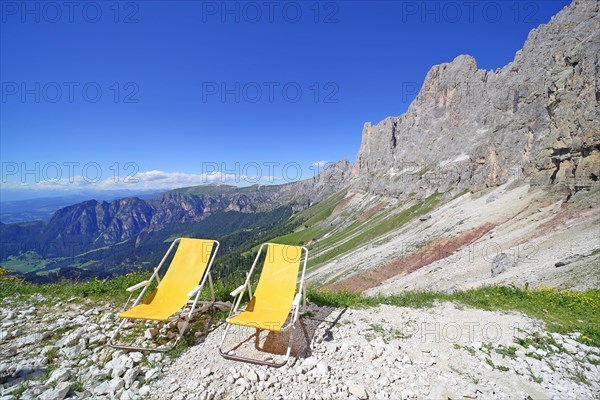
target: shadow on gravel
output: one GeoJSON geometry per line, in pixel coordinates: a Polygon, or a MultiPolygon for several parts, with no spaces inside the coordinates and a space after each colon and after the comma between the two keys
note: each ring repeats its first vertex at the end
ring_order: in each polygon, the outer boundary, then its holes
{"type": "Polygon", "coordinates": [[[220,328],[225,325],[225,321],[221,318],[217,317],[211,313],[207,313],[200,317],[192,318],[190,325],[191,325],[191,331],[197,331],[198,333],[194,335],[193,343],[192,346],[202,345],[206,340],[209,334],[216,332],[220,328]],[[202,327],[198,331],[198,326],[202,327]]]}
{"type": "Polygon", "coordinates": [[[2,385],[11,386],[20,383],[29,379],[33,379],[38,378],[45,375],[49,372],[47,368],[37,367],[28,367],[24,368],[18,368],[13,374],[8,374],[0,375],[0,384],[2,385]]]}
{"type": "MultiPolygon", "coordinates": [[[[284,359],[292,331],[280,332],[265,331],[252,328],[237,326],[232,326],[223,347],[225,352],[233,352],[239,356],[261,360],[278,362],[284,359]]],[[[309,311],[298,319],[291,348],[290,359],[292,365],[298,360],[307,358],[312,355],[311,342],[316,341],[333,341],[333,329],[347,309],[340,310],[329,307],[312,307],[309,311]],[[319,337],[315,337],[317,330],[323,323],[326,327],[324,333],[319,337]]]]}

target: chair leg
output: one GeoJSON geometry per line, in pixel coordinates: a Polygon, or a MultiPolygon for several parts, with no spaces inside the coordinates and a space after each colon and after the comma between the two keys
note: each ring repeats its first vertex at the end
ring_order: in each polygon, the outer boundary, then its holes
{"type": "Polygon", "coordinates": [[[193,303],[188,314],[188,318],[185,321],[181,331],[180,331],[175,343],[177,343],[183,335],[184,333],[187,329],[193,315],[194,310],[195,310],[199,295],[200,295],[200,290],[196,295],[193,303]]]}
{"type": "Polygon", "coordinates": [[[231,325],[229,324],[227,324],[223,335],[219,346],[222,354],[222,350],[221,350],[226,337],[229,329],[231,325]]]}
{"type": "Polygon", "coordinates": [[[288,344],[288,348],[287,349],[285,362],[287,363],[287,360],[288,362],[290,356],[291,350],[293,343],[294,336],[296,331],[296,326],[295,322],[292,326],[292,330],[288,344]]]}
{"type": "Polygon", "coordinates": [[[114,343],[114,342],[118,335],[122,327],[126,321],[127,320],[123,319],[111,337],[108,342],[109,346],[114,347],[119,346],[114,343]]]}
{"type": "Polygon", "coordinates": [[[166,352],[170,350],[176,346],[183,336],[189,325],[192,316],[195,309],[196,303],[194,303],[182,328],[174,342],[172,342],[164,348],[150,348],[137,346],[117,344],[115,341],[118,337],[118,334],[124,324],[128,320],[123,319],[116,330],[111,338],[108,343],[110,347],[127,350],[134,351],[166,352]]]}
{"type": "Polygon", "coordinates": [[[115,343],[115,341],[118,337],[119,332],[124,324],[128,319],[123,319],[116,330],[113,335],[109,340],[108,345],[113,348],[131,351],[138,351],[161,352],[166,352],[172,349],[180,338],[177,339],[175,343],[168,346],[164,348],[150,348],[138,346],[126,345],[115,343]]]}

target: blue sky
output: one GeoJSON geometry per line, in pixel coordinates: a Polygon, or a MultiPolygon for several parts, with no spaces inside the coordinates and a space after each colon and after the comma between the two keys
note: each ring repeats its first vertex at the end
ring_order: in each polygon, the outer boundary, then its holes
{"type": "Polygon", "coordinates": [[[176,187],[224,180],[234,184],[248,184],[257,181],[278,183],[314,175],[313,162],[355,158],[360,143],[362,124],[405,112],[431,65],[448,62],[460,54],[474,55],[480,68],[496,69],[511,61],[532,28],[547,21],[570,1],[455,1],[238,2],[186,1],[81,2],[71,7],[62,2],[1,2],[0,69],[0,154],[2,161],[2,192],[25,190],[32,194],[88,188],[100,189],[176,187]]]}

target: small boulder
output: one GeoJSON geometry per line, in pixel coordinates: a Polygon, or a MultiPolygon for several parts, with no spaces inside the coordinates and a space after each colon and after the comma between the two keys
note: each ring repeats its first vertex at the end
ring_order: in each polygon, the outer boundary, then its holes
{"type": "Polygon", "coordinates": [[[491,268],[491,276],[494,277],[516,266],[517,263],[515,257],[509,255],[505,253],[500,253],[493,258],[491,268]]]}
{"type": "Polygon", "coordinates": [[[43,333],[37,333],[25,336],[18,339],[17,338],[17,343],[20,347],[22,346],[29,345],[31,344],[40,342],[50,336],[50,332],[45,332],[43,333]]]}
{"type": "Polygon", "coordinates": [[[71,387],[71,382],[61,382],[53,389],[49,389],[39,395],[37,398],[41,400],[62,400],[65,398],[71,387]]]}
{"type": "Polygon", "coordinates": [[[316,368],[317,374],[323,376],[328,375],[329,371],[329,367],[326,361],[322,360],[317,363],[316,368]]]}
{"type": "Polygon", "coordinates": [[[141,387],[138,393],[140,396],[141,397],[143,398],[147,396],[151,393],[151,390],[149,386],[145,385],[141,387]]]}
{"type": "Polygon", "coordinates": [[[65,347],[61,349],[60,350],[60,354],[64,355],[67,358],[72,360],[75,359],[79,358],[85,347],[83,344],[77,344],[77,345],[70,347],[65,347]]]}
{"type": "Polygon", "coordinates": [[[256,382],[259,380],[258,376],[255,371],[251,370],[246,374],[246,376],[250,382],[256,382]]]}
{"type": "Polygon", "coordinates": [[[158,328],[148,328],[144,333],[144,338],[147,340],[152,340],[158,333],[158,328]]]}
{"type": "Polygon", "coordinates": [[[260,381],[266,381],[269,377],[268,373],[265,370],[259,369],[256,372],[258,377],[260,381]]]}
{"type": "Polygon", "coordinates": [[[368,399],[368,395],[366,391],[362,386],[357,384],[353,382],[349,382],[348,385],[348,389],[350,393],[359,399],[362,400],[368,399]]]}
{"type": "Polygon", "coordinates": [[[497,193],[492,193],[491,196],[490,194],[486,200],[486,204],[487,202],[488,204],[497,200],[499,197],[497,193]]]}
{"type": "Polygon", "coordinates": [[[217,302],[214,304],[214,308],[219,311],[229,311],[232,307],[232,303],[228,301],[226,302],[217,302]]]}
{"type": "Polygon", "coordinates": [[[377,383],[379,387],[384,388],[388,387],[391,383],[389,379],[385,376],[384,376],[380,378],[379,379],[377,383]]]}
{"type": "Polygon", "coordinates": [[[47,383],[60,382],[66,381],[70,378],[71,374],[71,373],[68,369],[64,368],[58,368],[53,371],[48,379],[47,383]]]}
{"type": "Polygon", "coordinates": [[[160,372],[160,368],[154,368],[152,369],[151,369],[146,372],[144,377],[146,382],[150,382],[151,380],[155,379],[159,376],[160,372]]]}
{"type": "Polygon", "coordinates": [[[123,379],[124,381],[124,385],[126,389],[129,389],[139,374],[140,372],[140,368],[141,367],[137,366],[135,367],[127,370],[124,375],[123,379]]]}
{"type": "Polygon", "coordinates": [[[129,353],[129,357],[134,363],[135,364],[139,363],[143,358],[143,354],[140,352],[131,352],[133,353],[129,353]]]}
{"type": "Polygon", "coordinates": [[[77,331],[67,333],[62,336],[61,339],[56,342],[56,347],[61,348],[66,347],[74,345],[78,343],[81,337],[81,333],[77,330],[77,331]]]}
{"type": "Polygon", "coordinates": [[[313,368],[318,362],[317,358],[312,356],[307,358],[306,358],[302,364],[302,366],[307,368],[307,370],[309,370],[313,368]]]}

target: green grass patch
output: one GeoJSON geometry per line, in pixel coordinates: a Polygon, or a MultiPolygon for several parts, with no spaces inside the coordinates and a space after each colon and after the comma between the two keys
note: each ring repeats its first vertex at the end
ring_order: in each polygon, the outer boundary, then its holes
{"type": "Polygon", "coordinates": [[[86,281],[71,281],[67,280],[56,283],[42,284],[33,284],[11,275],[9,271],[0,268],[0,299],[16,294],[29,295],[37,293],[41,294],[47,297],[55,297],[64,300],[73,297],[77,297],[107,300],[113,302],[120,302],[124,303],[129,294],[125,289],[149,278],[150,272],[135,272],[109,279],[94,279],[86,281]]]}
{"type": "Polygon", "coordinates": [[[430,307],[438,297],[436,293],[430,292],[409,292],[398,295],[369,297],[361,294],[346,291],[336,292],[322,291],[314,289],[308,289],[308,296],[311,302],[319,306],[329,306],[339,308],[346,308],[344,307],[357,308],[374,307],[382,304],[417,308],[430,307]]]}
{"type": "Polygon", "coordinates": [[[512,359],[516,359],[516,354],[517,348],[513,346],[505,347],[507,346],[499,345],[495,350],[495,352],[503,356],[504,357],[508,357],[512,359]]]}
{"type": "MultiPolygon", "coordinates": [[[[548,353],[565,352],[564,347],[560,344],[552,337],[548,335],[543,335],[539,333],[535,332],[536,333],[530,334],[523,338],[518,338],[514,341],[525,348],[531,347],[542,350],[548,353]]],[[[533,356],[531,357],[538,358],[533,356]]]]}
{"type": "Polygon", "coordinates": [[[509,368],[505,366],[500,365],[496,365],[490,358],[486,358],[486,363],[492,367],[494,369],[496,369],[505,372],[509,370],[509,368]]]}
{"type": "Polygon", "coordinates": [[[451,201],[463,196],[464,195],[470,192],[470,189],[463,189],[463,190],[459,192],[451,198],[451,201]]]}
{"type": "Polygon", "coordinates": [[[418,171],[415,175],[420,178],[421,178],[430,171],[430,169],[429,167],[425,167],[418,171]]]}
{"type": "Polygon", "coordinates": [[[309,227],[272,239],[271,242],[283,244],[294,245],[301,245],[313,239],[317,239],[321,237],[330,231],[332,227],[309,227]]]}
{"type": "Polygon", "coordinates": [[[530,375],[531,380],[536,383],[540,384],[543,382],[543,378],[540,376],[536,376],[533,372],[530,366],[527,367],[530,375]]]}
{"type": "Polygon", "coordinates": [[[54,347],[53,347],[46,352],[46,356],[48,360],[48,364],[49,364],[53,365],[56,360],[57,360],[58,356],[58,349],[54,347]]]}
{"type": "Polygon", "coordinates": [[[410,337],[411,335],[404,334],[401,330],[392,328],[388,329],[379,324],[370,324],[366,334],[365,337],[369,341],[374,339],[379,336],[383,339],[384,343],[388,343],[394,339],[405,339],[410,337]]]}
{"type": "Polygon", "coordinates": [[[326,219],[331,216],[335,208],[345,199],[347,193],[346,189],[334,195],[312,207],[310,207],[295,216],[294,219],[306,219],[304,223],[305,226],[310,227],[326,219]]]}
{"type": "Polygon", "coordinates": [[[13,395],[17,397],[15,398],[20,398],[24,392],[30,388],[30,383],[27,381],[23,382],[22,382],[18,388],[13,392],[13,395]]]}
{"type": "Polygon", "coordinates": [[[456,343],[452,346],[456,349],[463,349],[467,351],[473,356],[475,356],[476,352],[476,350],[471,346],[462,346],[456,343]]]}
{"type": "Polygon", "coordinates": [[[582,384],[589,385],[590,382],[589,382],[584,373],[580,371],[577,371],[573,373],[572,379],[577,383],[582,384]]]}
{"type": "MultiPolygon", "coordinates": [[[[475,308],[494,311],[518,311],[545,322],[549,331],[564,334],[575,332],[582,333],[578,340],[590,346],[600,347],[600,290],[591,290],[580,292],[544,288],[536,289],[525,289],[509,286],[491,286],[446,294],[437,292],[409,292],[397,295],[379,296],[372,297],[350,292],[330,292],[313,289],[308,290],[310,300],[320,306],[360,308],[361,307],[372,307],[382,304],[410,307],[430,307],[436,301],[448,301],[475,308]]],[[[538,338],[534,335],[522,339],[524,348],[530,345],[548,351],[552,349],[551,345],[559,349],[563,348],[551,338],[538,338]]],[[[513,349],[507,348],[504,352],[509,356],[513,349]]]]}
{"type": "Polygon", "coordinates": [[[582,335],[579,340],[586,344],[600,347],[600,290],[591,290],[580,292],[547,288],[529,289],[524,289],[511,286],[493,286],[479,289],[460,291],[450,295],[451,299],[472,307],[489,310],[520,311],[530,316],[541,320],[547,323],[548,328],[552,331],[564,334],[571,332],[580,332],[582,335]]]}
{"type": "Polygon", "coordinates": [[[71,390],[75,392],[83,392],[85,389],[83,384],[78,380],[71,385],[71,390]]]}

